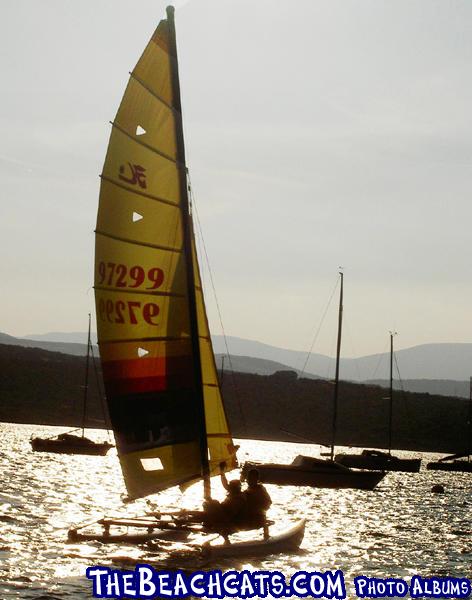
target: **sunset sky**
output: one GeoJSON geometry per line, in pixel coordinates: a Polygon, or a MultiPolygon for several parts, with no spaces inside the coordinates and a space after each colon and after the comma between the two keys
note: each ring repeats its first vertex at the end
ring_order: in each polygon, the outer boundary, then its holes
{"type": "MultiPolygon", "coordinates": [[[[429,342],[471,342],[472,116],[472,4],[466,0],[285,0],[190,0],[176,3],[176,20],[188,165],[226,333],[287,348],[307,350],[336,281],[339,264],[345,268],[346,357],[386,351],[389,328],[398,330],[397,348],[429,342]]],[[[2,88],[0,99],[0,162],[2,273],[2,305],[0,331],[12,335],[86,329],[87,313],[93,310],[93,252],[99,181],[111,125],[131,71],[159,20],[165,16],[166,2],[141,0],[129,1],[16,0],[5,4],[0,24],[2,88]]],[[[332,355],[335,350],[335,300],[313,351],[332,355]]],[[[222,333],[207,276],[207,306],[213,333],[222,333]]]]}

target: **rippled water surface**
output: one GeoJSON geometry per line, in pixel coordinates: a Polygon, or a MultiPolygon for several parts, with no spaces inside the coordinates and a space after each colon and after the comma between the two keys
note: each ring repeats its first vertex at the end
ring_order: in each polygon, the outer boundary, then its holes
{"type": "MultiPolygon", "coordinates": [[[[307,517],[306,533],[300,552],[289,556],[272,556],[264,560],[228,561],[217,565],[222,568],[277,569],[288,576],[297,570],[343,569],[349,598],[354,598],[352,579],[359,574],[378,577],[444,576],[471,577],[472,542],[471,501],[472,474],[430,472],[423,469],[426,461],[435,458],[429,454],[420,474],[389,473],[374,492],[267,486],[273,499],[270,517],[283,529],[288,518],[307,517]],[[432,494],[430,490],[433,483],[442,483],[446,489],[445,495],[432,494]]],[[[125,491],[115,451],[104,457],[87,457],[34,453],[30,450],[29,439],[31,434],[58,433],[60,429],[6,424],[0,424],[0,464],[1,472],[0,503],[0,599],[21,598],[29,599],[92,598],[91,583],[84,577],[86,567],[96,564],[110,565],[123,564],[129,559],[155,563],[160,567],[194,569],[203,567],[200,559],[184,550],[176,557],[154,550],[125,546],[103,545],[99,543],[66,544],[67,529],[70,525],[126,510],[130,514],[141,514],[150,507],[147,500],[124,506],[121,498],[125,491]]],[[[318,455],[319,446],[266,442],[241,441],[240,461],[247,459],[288,462],[298,453],[318,455]]],[[[195,485],[182,496],[176,489],[151,498],[152,505],[162,508],[199,507],[202,487],[195,485]]],[[[217,497],[225,496],[217,480],[213,486],[217,497]]],[[[96,432],[90,437],[103,438],[103,432],[96,432]]]]}

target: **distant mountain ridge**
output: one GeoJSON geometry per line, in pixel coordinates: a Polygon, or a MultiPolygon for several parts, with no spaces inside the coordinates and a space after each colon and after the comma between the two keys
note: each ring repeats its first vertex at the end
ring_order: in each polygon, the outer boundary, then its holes
{"type": "Polygon", "coordinates": [[[43,341],[21,338],[17,338],[0,332],[0,344],[26,347],[31,348],[38,348],[52,352],[57,352],[77,356],[85,356],[87,352],[86,336],[84,343],[72,343],[49,341],[43,341]]]}
{"type": "MultiPolygon", "coordinates": [[[[403,381],[412,380],[445,380],[461,382],[461,389],[472,373],[472,343],[439,343],[421,345],[396,351],[395,355],[400,371],[400,376],[403,381]]],[[[280,348],[256,341],[230,336],[225,337],[217,335],[212,337],[215,354],[226,354],[226,341],[233,361],[233,370],[270,375],[277,370],[292,369],[300,373],[307,358],[306,352],[280,348]]],[[[36,347],[70,354],[81,355],[86,353],[86,332],[56,332],[19,338],[0,333],[0,343],[36,347]]],[[[381,353],[357,358],[341,358],[340,373],[342,379],[356,381],[389,380],[389,353],[381,353]]],[[[305,368],[304,375],[328,379],[334,377],[335,359],[321,354],[310,354],[305,368]]],[[[218,369],[221,365],[221,358],[218,358],[218,369]]],[[[94,333],[92,339],[97,338],[94,333]]],[[[442,393],[437,390],[433,393],[442,393]]]]}
{"type": "MultiPolygon", "coordinates": [[[[468,380],[472,372],[472,343],[436,343],[432,344],[424,344],[405,349],[397,350],[395,354],[400,371],[400,375],[403,380],[414,379],[468,380]]],[[[303,368],[307,356],[307,352],[283,349],[258,342],[235,337],[226,336],[230,355],[242,355],[271,360],[284,364],[297,370],[303,368]]],[[[342,379],[354,381],[363,381],[389,378],[389,353],[381,353],[355,358],[341,358],[340,375],[342,379]]],[[[324,355],[312,353],[309,357],[305,371],[323,378],[330,378],[334,377],[335,359],[324,355]]],[[[212,336],[215,353],[222,353],[226,351],[224,336],[212,336]]]]}
{"type": "MultiPolygon", "coordinates": [[[[34,340],[48,342],[73,343],[79,343],[86,344],[88,335],[86,331],[82,331],[80,332],[51,332],[39,334],[30,334],[23,336],[17,339],[34,340]]],[[[96,333],[92,333],[92,339],[96,341],[96,333]]]]}

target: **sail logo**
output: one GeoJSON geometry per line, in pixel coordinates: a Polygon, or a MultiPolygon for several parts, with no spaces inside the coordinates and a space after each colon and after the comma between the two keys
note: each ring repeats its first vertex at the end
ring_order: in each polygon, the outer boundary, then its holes
{"type": "Polygon", "coordinates": [[[134,185],[139,185],[142,189],[146,189],[147,186],[146,181],[146,175],[145,173],[146,169],[140,165],[128,163],[128,169],[123,165],[120,166],[119,171],[119,178],[129,184],[134,185]]]}

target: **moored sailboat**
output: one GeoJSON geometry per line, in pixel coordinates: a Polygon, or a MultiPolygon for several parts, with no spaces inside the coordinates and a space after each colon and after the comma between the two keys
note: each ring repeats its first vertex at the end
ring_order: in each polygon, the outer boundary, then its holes
{"type": "MultiPolygon", "coordinates": [[[[96,233],[95,266],[95,288],[98,339],[109,410],[128,498],[132,500],[160,492],[174,486],[184,486],[202,480],[204,501],[211,500],[211,476],[237,468],[236,452],[223,405],[207,319],[197,256],[188,191],[173,7],[167,7],[167,19],[161,21],[133,71],[113,124],[102,176],[96,233]]],[[[70,540],[134,541],[205,532],[205,514],[201,511],[156,512],[137,518],[105,518],[94,524],[72,528],[69,533],[70,540]],[[135,533],[120,532],[131,528],[135,533]]],[[[292,549],[295,541],[303,538],[304,521],[296,525],[296,536],[290,528],[277,541],[277,546],[266,543],[272,538],[251,540],[248,546],[230,545],[235,553],[292,549]]]]}
{"type": "Polygon", "coordinates": [[[435,470],[457,472],[463,472],[472,473],[472,462],[471,458],[472,448],[472,377],[470,377],[469,384],[468,416],[467,421],[469,433],[469,446],[467,450],[443,457],[437,461],[429,462],[426,467],[429,470],[435,470]]]}
{"type": "Polygon", "coordinates": [[[390,331],[390,374],[389,397],[388,420],[388,451],[384,452],[379,450],[363,450],[361,454],[356,454],[344,453],[336,454],[336,461],[345,466],[352,468],[360,468],[370,470],[399,471],[408,472],[419,472],[421,464],[421,459],[406,459],[400,458],[392,454],[393,414],[393,341],[394,333],[390,331]]]}
{"type": "Polygon", "coordinates": [[[32,437],[30,443],[33,451],[66,454],[90,455],[103,456],[114,446],[107,441],[101,442],[93,441],[85,436],[85,428],[87,412],[89,380],[89,367],[90,355],[92,355],[92,360],[94,360],[91,338],[91,317],[89,313],[85,377],[84,388],[84,393],[82,401],[82,414],[81,435],[76,435],[74,430],[48,438],[32,437]]]}
{"type": "Polygon", "coordinates": [[[336,361],[333,402],[331,441],[331,446],[328,460],[300,455],[296,457],[291,464],[260,463],[246,462],[243,468],[243,472],[247,472],[253,468],[257,469],[263,482],[283,485],[306,486],[329,488],[349,488],[373,490],[386,473],[382,471],[365,471],[351,469],[337,462],[334,458],[334,453],[336,442],[338,411],[339,377],[343,312],[343,293],[344,273],[340,271],[340,290],[338,316],[338,327],[336,361]]]}

